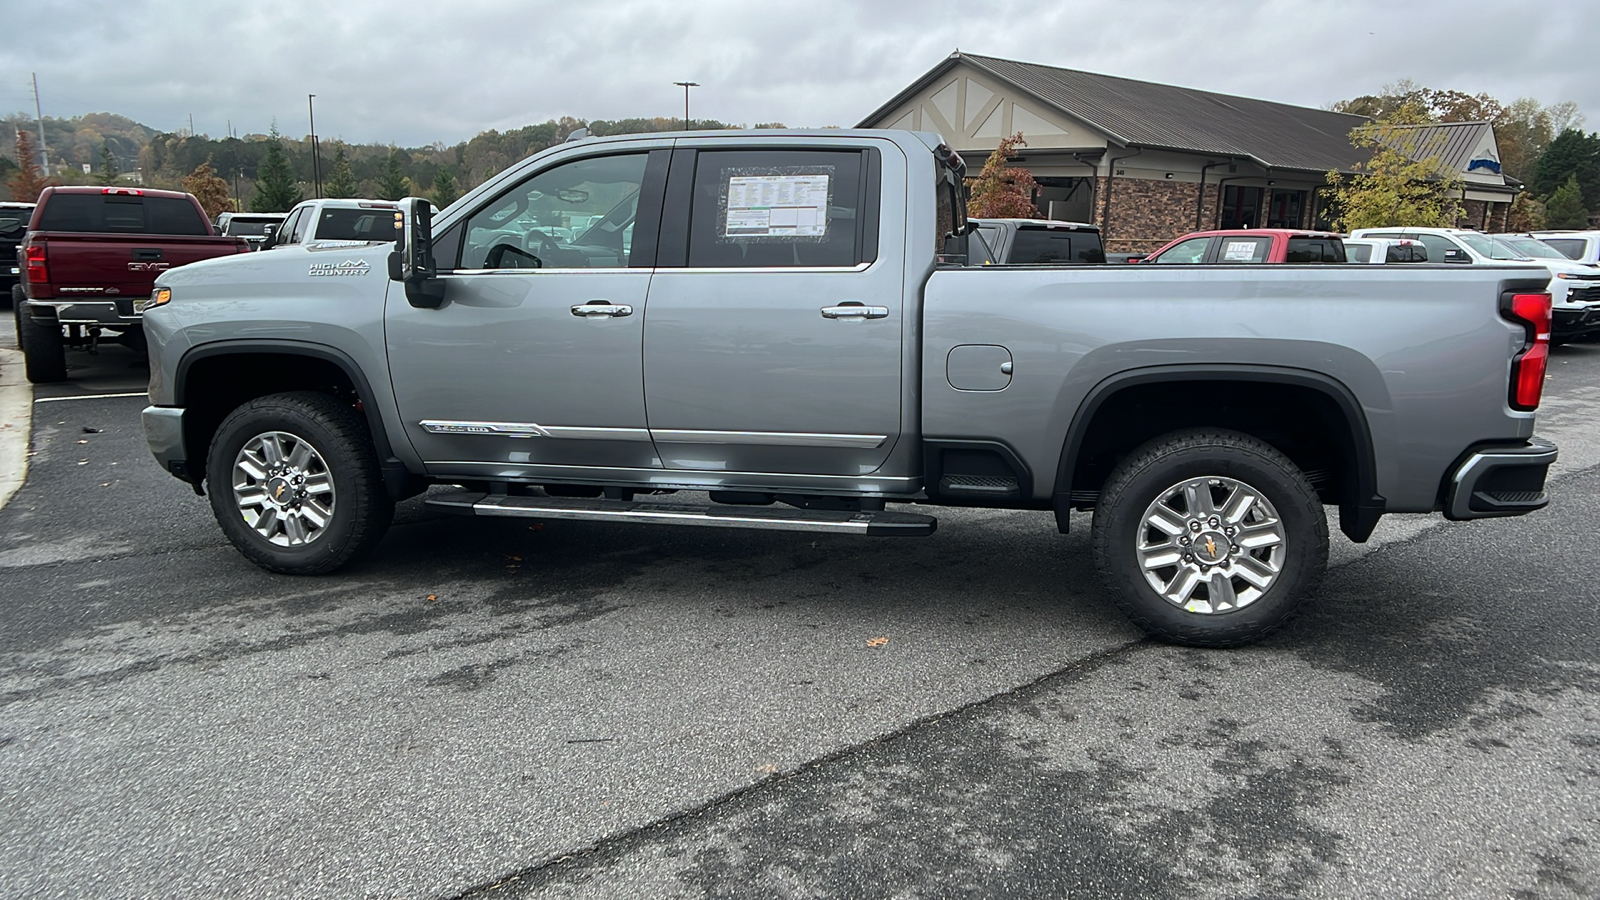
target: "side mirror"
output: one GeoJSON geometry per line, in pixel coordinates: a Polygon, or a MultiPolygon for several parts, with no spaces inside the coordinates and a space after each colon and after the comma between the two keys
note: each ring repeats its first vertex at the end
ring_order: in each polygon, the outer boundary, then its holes
{"type": "Polygon", "coordinates": [[[257,249],[261,250],[265,250],[274,246],[276,237],[278,230],[278,225],[267,224],[263,226],[263,237],[257,249]]]}
{"type": "Polygon", "coordinates": [[[437,308],[442,305],[445,295],[445,283],[437,277],[437,268],[433,253],[431,216],[433,208],[427,199],[416,197],[409,197],[400,201],[400,207],[395,213],[396,239],[394,252],[389,256],[389,273],[391,280],[403,282],[408,302],[417,308],[437,308]]]}
{"type": "Polygon", "coordinates": [[[1442,261],[1446,263],[1468,264],[1472,261],[1470,257],[1465,251],[1455,248],[1445,249],[1443,256],[1442,261]]]}

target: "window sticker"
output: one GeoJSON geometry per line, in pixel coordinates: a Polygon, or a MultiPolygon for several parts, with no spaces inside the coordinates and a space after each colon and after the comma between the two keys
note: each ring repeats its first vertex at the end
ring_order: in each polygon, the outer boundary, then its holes
{"type": "Polygon", "coordinates": [[[1253,261],[1257,247],[1257,241],[1230,241],[1225,245],[1224,261],[1239,261],[1248,262],[1253,261]]]}
{"type": "Polygon", "coordinates": [[[815,169],[829,167],[807,167],[813,171],[803,172],[798,168],[757,170],[762,174],[726,170],[723,190],[724,214],[719,237],[725,240],[760,238],[777,238],[822,240],[827,234],[832,174],[815,169]]]}

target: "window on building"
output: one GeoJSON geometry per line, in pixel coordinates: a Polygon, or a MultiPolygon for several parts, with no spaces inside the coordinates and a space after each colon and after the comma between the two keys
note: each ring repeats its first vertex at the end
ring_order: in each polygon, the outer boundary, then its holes
{"type": "Polygon", "coordinates": [[[1260,227],[1261,221],[1260,211],[1263,189],[1259,187],[1243,187],[1235,185],[1225,185],[1223,189],[1223,200],[1219,215],[1219,229],[1231,229],[1260,227]]]}

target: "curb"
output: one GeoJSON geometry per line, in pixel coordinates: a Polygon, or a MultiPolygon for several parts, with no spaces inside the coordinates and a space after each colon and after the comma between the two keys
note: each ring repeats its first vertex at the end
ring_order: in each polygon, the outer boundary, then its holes
{"type": "Polygon", "coordinates": [[[27,470],[27,452],[31,425],[32,389],[24,374],[24,359],[22,351],[0,348],[0,508],[4,507],[11,497],[23,485],[27,470]]]}

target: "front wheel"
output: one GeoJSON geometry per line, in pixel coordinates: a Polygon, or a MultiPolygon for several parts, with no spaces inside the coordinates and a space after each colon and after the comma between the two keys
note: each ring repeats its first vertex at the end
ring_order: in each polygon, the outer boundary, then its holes
{"type": "Polygon", "coordinates": [[[1213,648],[1236,647],[1257,641],[1283,626],[1321,582],[1328,555],[1328,529],[1320,499],[1301,471],[1277,449],[1243,433],[1216,429],[1193,429],[1161,436],[1139,447],[1120,462],[1101,489],[1092,531],[1096,564],[1121,610],[1150,635],[1175,644],[1213,648]]]}
{"type": "Polygon", "coordinates": [[[321,574],[330,572],[374,547],[385,533],[393,516],[393,503],[385,489],[367,423],[351,406],[327,394],[295,392],[256,398],[234,410],[220,423],[206,460],[210,500],[215,517],[227,537],[243,555],[267,570],[288,574],[321,574]]]}

